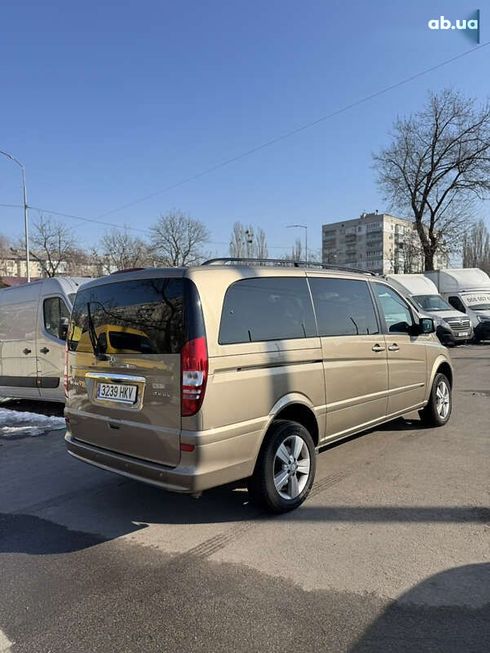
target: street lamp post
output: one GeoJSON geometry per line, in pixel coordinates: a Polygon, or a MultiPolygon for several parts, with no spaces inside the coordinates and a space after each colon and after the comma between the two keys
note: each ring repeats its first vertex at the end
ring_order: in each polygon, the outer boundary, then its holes
{"type": "Polygon", "coordinates": [[[306,225],[298,224],[294,224],[292,225],[288,225],[287,228],[300,228],[305,229],[305,262],[308,263],[308,226],[306,225]]]}
{"type": "Polygon", "coordinates": [[[25,244],[25,250],[27,273],[27,282],[29,283],[31,279],[30,276],[30,265],[29,242],[29,234],[28,211],[25,166],[10,153],[0,150],[0,154],[11,160],[20,167],[22,175],[23,197],[24,228],[25,244]]]}

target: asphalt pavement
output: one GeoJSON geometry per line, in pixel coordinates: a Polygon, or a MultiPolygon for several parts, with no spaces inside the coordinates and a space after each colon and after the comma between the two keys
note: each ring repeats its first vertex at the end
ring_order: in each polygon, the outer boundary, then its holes
{"type": "Polygon", "coordinates": [[[452,349],[456,373],[453,416],[447,427],[424,429],[414,415],[328,448],[319,456],[316,482],[310,499],[297,511],[271,519],[247,503],[247,493],[240,484],[208,491],[199,499],[167,493],[88,466],[67,456],[61,430],[34,437],[0,438],[0,652],[57,653],[129,652],[265,652],[303,651],[487,653],[490,649],[490,540],[489,536],[490,420],[490,344],[452,349]]]}

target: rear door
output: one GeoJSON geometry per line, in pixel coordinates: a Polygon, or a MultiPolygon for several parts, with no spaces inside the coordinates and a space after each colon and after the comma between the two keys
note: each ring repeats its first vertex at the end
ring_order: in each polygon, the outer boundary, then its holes
{"type": "Polygon", "coordinates": [[[64,360],[65,342],[63,330],[63,321],[69,319],[70,311],[65,298],[60,295],[42,296],[39,305],[36,350],[38,369],[38,380],[41,399],[49,401],[64,401],[64,396],[62,383],[64,360]]]}
{"type": "Polygon", "coordinates": [[[388,383],[386,347],[367,280],[308,275],[322,343],[327,406],[327,437],[334,437],[377,421],[386,415],[388,383]]]}
{"type": "Polygon", "coordinates": [[[67,414],[70,420],[70,430],[75,438],[101,448],[164,465],[176,466],[180,459],[181,402],[180,387],[180,352],[185,338],[184,325],[184,296],[186,283],[191,283],[176,272],[168,276],[117,275],[79,290],[75,300],[68,338],[69,398],[67,402],[67,414]],[[94,356],[93,343],[97,346],[98,356],[94,356]]]}
{"type": "Polygon", "coordinates": [[[392,288],[381,282],[373,282],[372,284],[382,318],[383,318],[388,359],[389,385],[388,415],[409,409],[423,402],[426,396],[426,358],[427,342],[430,336],[424,335],[414,335],[413,328],[415,323],[413,314],[407,302],[392,288]]]}

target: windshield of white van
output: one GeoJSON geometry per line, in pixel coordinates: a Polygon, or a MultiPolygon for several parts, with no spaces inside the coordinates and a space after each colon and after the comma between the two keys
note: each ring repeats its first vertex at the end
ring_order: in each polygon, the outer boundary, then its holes
{"type": "Polygon", "coordinates": [[[490,293],[486,292],[482,293],[475,292],[475,293],[462,294],[462,299],[466,306],[474,310],[490,310],[490,293]]]}
{"type": "Polygon", "coordinates": [[[429,311],[441,311],[454,310],[452,306],[447,302],[439,295],[416,295],[412,297],[412,298],[419,308],[429,311]]]}
{"type": "Polygon", "coordinates": [[[79,290],[75,299],[68,335],[68,348],[72,351],[93,352],[95,342],[98,354],[167,354],[180,352],[185,337],[184,328],[184,280],[180,278],[149,278],[135,280],[109,283],[79,290]]]}

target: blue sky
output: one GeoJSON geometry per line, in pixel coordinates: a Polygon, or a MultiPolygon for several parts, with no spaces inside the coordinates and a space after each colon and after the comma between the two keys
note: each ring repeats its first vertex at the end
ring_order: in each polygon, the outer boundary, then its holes
{"type": "MultiPolygon", "coordinates": [[[[3,0],[0,9],[0,148],[14,153],[27,167],[30,205],[93,218],[157,191],[444,60],[470,49],[473,45],[461,32],[430,32],[426,22],[433,17],[466,18],[476,7],[473,2],[379,0],[342,2],[322,0],[87,0],[77,3],[64,0],[3,0]]],[[[394,117],[419,109],[428,90],[451,86],[483,101],[489,94],[490,46],[215,172],[100,219],[145,229],[162,213],[176,207],[203,221],[212,233],[211,251],[225,255],[233,221],[257,224],[266,230],[273,255],[292,243],[296,234],[284,227],[297,221],[308,225],[311,245],[320,248],[322,223],[358,216],[359,212],[387,209],[377,189],[370,155],[387,142],[394,117]]],[[[0,157],[0,203],[17,203],[21,200],[17,167],[0,157]]],[[[92,245],[107,228],[65,218],[81,244],[92,245]]],[[[0,207],[0,232],[12,237],[22,232],[22,211],[0,207]]],[[[481,6],[481,43],[490,37],[490,12],[481,6]]]]}

